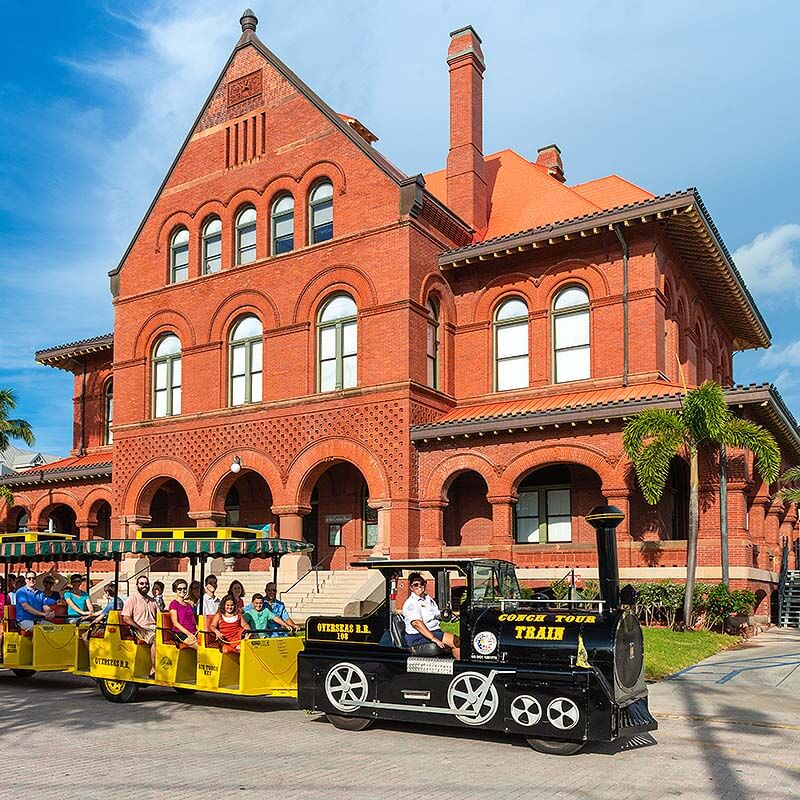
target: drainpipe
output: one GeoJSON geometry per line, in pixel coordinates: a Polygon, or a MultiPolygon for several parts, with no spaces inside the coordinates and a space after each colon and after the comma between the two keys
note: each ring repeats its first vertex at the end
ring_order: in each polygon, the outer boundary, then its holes
{"type": "Polygon", "coordinates": [[[85,400],[86,378],[86,363],[84,359],[82,366],[82,380],[80,406],[80,440],[79,455],[85,455],[85,400]]]}
{"type": "Polygon", "coordinates": [[[627,387],[629,372],[629,321],[628,284],[629,280],[628,271],[628,262],[629,252],[627,243],[623,236],[619,225],[615,224],[613,227],[622,249],[623,267],[623,290],[622,294],[623,314],[623,366],[622,385],[627,387]]]}

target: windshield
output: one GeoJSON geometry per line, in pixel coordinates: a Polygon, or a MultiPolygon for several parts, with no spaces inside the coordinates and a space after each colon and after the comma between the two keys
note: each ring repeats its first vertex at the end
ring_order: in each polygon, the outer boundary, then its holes
{"type": "Polygon", "coordinates": [[[513,565],[505,562],[486,562],[475,564],[473,568],[472,600],[481,602],[505,599],[521,599],[522,595],[513,565]]]}

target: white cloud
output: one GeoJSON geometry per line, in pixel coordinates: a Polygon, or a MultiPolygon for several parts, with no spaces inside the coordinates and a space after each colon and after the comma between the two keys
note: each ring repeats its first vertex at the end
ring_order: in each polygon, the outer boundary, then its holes
{"type": "Polygon", "coordinates": [[[744,277],[749,287],[759,296],[774,299],[787,297],[787,289],[793,296],[797,296],[796,289],[800,282],[800,224],[783,224],[766,233],[758,234],[753,241],[738,248],[733,255],[734,260],[744,277]]]}
{"type": "Polygon", "coordinates": [[[790,367],[800,367],[800,340],[799,340],[783,346],[772,347],[761,356],[760,363],[763,366],[782,370],[781,375],[789,374],[788,371],[790,367]]]}

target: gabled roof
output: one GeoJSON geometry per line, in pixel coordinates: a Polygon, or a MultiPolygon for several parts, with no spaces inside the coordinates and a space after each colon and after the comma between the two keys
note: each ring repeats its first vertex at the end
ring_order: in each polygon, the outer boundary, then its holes
{"type": "Polygon", "coordinates": [[[84,356],[104,351],[113,351],[113,333],[107,333],[90,338],[37,351],[34,359],[41,364],[70,371],[75,361],[84,356]]]}
{"type": "Polygon", "coordinates": [[[75,457],[69,457],[43,465],[19,474],[10,476],[0,479],[0,485],[35,485],[101,478],[110,478],[112,471],[112,455],[110,451],[93,453],[75,457]]]}
{"type": "Polygon", "coordinates": [[[10,444],[4,450],[0,450],[0,474],[4,474],[2,470],[6,467],[13,471],[25,470],[32,467],[50,463],[58,460],[59,456],[44,453],[40,451],[19,448],[10,444]]]}
{"type": "Polygon", "coordinates": [[[167,172],[144,216],[117,266],[108,273],[111,278],[111,291],[115,297],[118,292],[118,275],[192,137],[206,110],[216,93],[237,53],[244,48],[251,46],[302,95],[308,100],[348,139],[389,178],[398,185],[408,177],[384,156],[372,147],[358,131],[347,122],[323,100],[285,64],[263,44],[256,34],[254,28],[243,26],[243,32],[217,79],[167,172]]]}

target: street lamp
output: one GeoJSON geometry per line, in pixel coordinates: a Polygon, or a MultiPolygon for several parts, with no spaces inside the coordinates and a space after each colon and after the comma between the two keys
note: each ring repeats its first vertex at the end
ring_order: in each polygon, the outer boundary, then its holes
{"type": "Polygon", "coordinates": [[[240,473],[242,466],[241,458],[237,455],[235,455],[232,462],[230,466],[230,472],[236,474],[240,473]]]}

